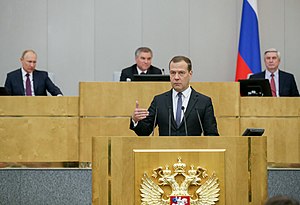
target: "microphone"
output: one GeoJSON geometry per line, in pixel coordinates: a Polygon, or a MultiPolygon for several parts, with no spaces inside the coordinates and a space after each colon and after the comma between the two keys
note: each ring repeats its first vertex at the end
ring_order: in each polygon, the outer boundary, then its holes
{"type": "Polygon", "coordinates": [[[204,136],[204,132],[201,120],[197,107],[196,109],[197,115],[199,123],[201,130],[201,136],[204,136]]]}
{"type": "Polygon", "coordinates": [[[185,127],[185,131],[187,137],[188,135],[187,126],[185,114],[184,110],[185,108],[183,105],[181,108],[183,113],[183,118],[185,127]]]}
{"type": "Polygon", "coordinates": [[[162,70],[162,74],[165,75],[165,71],[163,67],[162,70]]]}
{"type": "Polygon", "coordinates": [[[172,115],[171,112],[171,108],[169,105],[168,110],[169,124],[168,122],[169,126],[169,136],[171,136],[171,119],[172,115]]]}
{"type": "Polygon", "coordinates": [[[154,135],[154,131],[156,126],[157,115],[157,111],[158,109],[156,106],[155,114],[153,127],[152,136],[154,135]]]}

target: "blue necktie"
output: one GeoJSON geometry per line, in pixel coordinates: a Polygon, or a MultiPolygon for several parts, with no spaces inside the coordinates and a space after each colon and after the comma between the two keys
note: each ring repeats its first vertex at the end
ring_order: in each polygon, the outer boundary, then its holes
{"type": "Polygon", "coordinates": [[[180,92],[177,94],[178,98],[177,106],[176,115],[176,120],[177,126],[178,128],[181,122],[182,105],[182,93],[180,92]]]}

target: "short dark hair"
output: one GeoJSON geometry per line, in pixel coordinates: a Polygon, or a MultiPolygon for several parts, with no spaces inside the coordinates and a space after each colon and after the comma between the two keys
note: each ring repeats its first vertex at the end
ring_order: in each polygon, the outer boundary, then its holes
{"type": "Polygon", "coordinates": [[[191,71],[192,69],[192,65],[191,61],[188,57],[182,56],[176,56],[172,58],[169,63],[169,68],[170,70],[170,66],[171,62],[176,63],[183,61],[187,63],[188,67],[188,71],[191,71]]]}
{"type": "Polygon", "coordinates": [[[265,204],[266,205],[299,205],[299,202],[294,199],[291,198],[287,196],[278,195],[280,196],[275,196],[270,198],[265,204]]]}
{"type": "Polygon", "coordinates": [[[142,47],[138,48],[135,52],[135,57],[139,56],[140,53],[143,52],[147,53],[151,53],[151,56],[153,56],[152,50],[150,48],[146,47],[142,47]]]}

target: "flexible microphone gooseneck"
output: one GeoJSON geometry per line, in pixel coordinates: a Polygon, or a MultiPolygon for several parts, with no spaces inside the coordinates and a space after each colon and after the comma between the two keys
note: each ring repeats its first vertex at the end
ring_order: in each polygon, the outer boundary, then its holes
{"type": "Polygon", "coordinates": [[[187,137],[188,136],[187,125],[186,121],[185,112],[184,113],[185,107],[183,106],[181,108],[183,113],[183,117],[185,128],[185,132],[187,137]]]}
{"type": "Polygon", "coordinates": [[[157,117],[157,113],[158,109],[156,106],[154,121],[152,133],[152,137],[154,135],[154,131],[156,126],[157,117]]]}
{"type": "Polygon", "coordinates": [[[196,109],[197,115],[199,123],[201,130],[201,136],[204,136],[204,132],[201,120],[197,107],[196,109]]]}
{"type": "Polygon", "coordinates": [[[171,136],[171,119],[172,115],[171,112],[171,108],[169,105],[168,109],[168,113],[169,123],[168,121],[169,127],[169,136],[171,136]]]}

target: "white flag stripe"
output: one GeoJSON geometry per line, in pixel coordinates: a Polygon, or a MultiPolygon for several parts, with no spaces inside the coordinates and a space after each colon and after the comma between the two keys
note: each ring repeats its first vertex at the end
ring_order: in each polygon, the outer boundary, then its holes
{"type": "Polygon", "coordinates": [[[257,17],[258,17],[257,6],[257,0],[247,0],[255,12],[257,17]]]}

